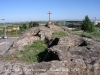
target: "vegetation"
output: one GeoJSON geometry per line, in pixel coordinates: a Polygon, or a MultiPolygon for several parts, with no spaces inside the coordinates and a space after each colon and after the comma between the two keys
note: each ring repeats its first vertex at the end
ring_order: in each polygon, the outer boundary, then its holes
{"type": "Polygon", "coordinates": [[[61,23],[55,22],[54,25],[59,26],[61,26],[61,23]]]}
{"type": "Polygon", "coordinates": [[[54,22],[53,21],[54,25],[60,26],[63,26],[64,24],[64,22],[57,21],[59,22],[54,22]]]}
{"type": "Polygon", "coordinates": [[[23,29],[27,29],[27,28],[26,24],[23,24],[23,29]]]}
{"type": "Polygon", "coordinates": [[[52,37],[52,38],[61,37],[67,36],[67,33],[63,31],[56,31],[58,32],[53,32],[52,37]]]}
{"type": "Polygon", "coordinates": [[[0,58],[4,59],[5,60],[17,60],[27,62],[40,62],[40,59],[43,60],[44,56],[42,55],[40,58],[39,54],[40,53],[46,51],[47,47],[46,43],[44,43],[46,42],[41,40],[38,40],[34,41],[32,45],[29,45],[25,46],[25,50],[23,50],[17,51],[12,54],[5,56],[0,56],[0,58]]]}
{"type": "Polygon", "coordinates": [[[17,51],[17,54],[21,56],[21,57],[18,58],[18,60],[30,62],[38,62],[39,60],[38,54],[44,51],[46,51],[44,50],[48,47],[47,46],[45,42],[46,41],[38,40],[36,41],[34,41],[32,45],[26,46],[25,47],[26,50],[17,51]]]}
{"type": "Polygon", "coordinates": [[[33,27],[33,22],[31,22],[33,21],[29,22],[29,28],[33,27]]]}
{"type": "Polygon", "coordinates": [[[40,26],[39,25],[39,23],[37,22],[32,22],[32,20],[29,24],[29,28],[34,27],[40,26]]]}
{"type": "Polygon", "coordinates": [[[0,35],[1,35],[5,32],[3,30],[0,30],[0,35]]]}
{"type": "Polygon", "coordinates": [[[80,34],[80,36],[90,38],[92,38],[92,34],[90,33],[84,32],[80,34]]]}
{"type": "Polygon", "coordinates": [[[80,34],[80,36],[90,38],[94,39],[95,38],[100,38],[100,33],[94,32],[90,33],[86,32],[84,32],[80,34]]]}
{"type": "Polygon", "coordinates": [[[28,28],[27,27],[26,24],[22,24],[21,26],[20,24],[20,30],[24,30],[28,28]]]}
{"type": "Polygon", "coordinates": [[[81,28],[82,30],[87,32],[91,32],[95,31],[94,25],[93,22],[92,23],[87,15],[83,21],[81,28]]]}
{"type": "Polygon", "coordinates": [[[80,28],[74,28],[76,29],[72,29],[72,31],[80,31],[82,29],[80,28]]]}

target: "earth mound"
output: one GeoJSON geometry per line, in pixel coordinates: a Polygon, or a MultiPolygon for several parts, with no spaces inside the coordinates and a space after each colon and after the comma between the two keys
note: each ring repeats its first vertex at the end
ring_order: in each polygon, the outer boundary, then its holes
{"type": "Polygon", "coordinates": [[[64,29],[60,27],[50,28],[42,26],[43,27],[40,27],[32,28],[24,33],[18,40],[14,42],[10,49],[9,49],[7,53],[10,54],[16,51],[17,50],[22,50],[25,45],[32,44],[33,41],[36,40],[40,39],[41,40],[48,40],[48,45],[47,52],[43,61],[39,63],[34,62],[36,63],[23,62],[15,61],[11,62],[5,61],[0,60],[0,74],[3,75],[99,75],[100,73],[100,42],[98,42],[88,38],[84,38],[76,35],[72,35],[67,32],[65,32],[69,34],[68,35],[63,37],[57,37],[53,39],[50,37],[52,37],[52,33],[56,31],[64,31],[64,29]]]}

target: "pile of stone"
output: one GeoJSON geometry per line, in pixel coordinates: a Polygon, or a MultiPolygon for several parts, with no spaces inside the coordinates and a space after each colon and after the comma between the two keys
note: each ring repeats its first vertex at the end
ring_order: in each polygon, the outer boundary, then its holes
{"type": "Polygon", "coordinates": [[[51,22],[47,22],[46,26],[49,28],[56,28],[58,26],[55,25],[53,25],[55,24],[51,22]]]}

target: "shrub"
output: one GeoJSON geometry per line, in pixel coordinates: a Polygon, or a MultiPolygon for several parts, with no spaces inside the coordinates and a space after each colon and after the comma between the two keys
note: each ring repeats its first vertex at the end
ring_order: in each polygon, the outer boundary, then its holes
{"type": "Polygon", "coordinates": [[[5,32],[3,30],[0,30],[0,35],[1,35],[5,32]]]}
{"type": "Polygon", "coordinates": [[[56,23],[55,21],[54,25],[58,25],[57,21],[56,23]]]}
{"type": "Polygon", "coordinates": [[[23,24],[23,29],[26,29],[27,28],[26,24],[23,24]]]}
{"type": "Polygon", "coordinates": [[[37,22],[30,22],[29,24],[29,28],[34,27],[35,27],[39,26],[39,23],[37,22]]]}
{"type": "Polygon", "coordinates": [[[93,22],[92,23],[87,15],[83,21],[81,28],[83,30],[87,32],[91,32],[95,31],[95,30],[93,22]]]}
{"type": "Polygon", "coordinates": [[[29,22],[29,28],[33,27],[33,22],[31,22],[33,21],[29,22]]]}
{"type": "Polygon", "coordinates": [[[39,26],[39,23],[37,22],[33,22],[33,27],[39,26]]]}

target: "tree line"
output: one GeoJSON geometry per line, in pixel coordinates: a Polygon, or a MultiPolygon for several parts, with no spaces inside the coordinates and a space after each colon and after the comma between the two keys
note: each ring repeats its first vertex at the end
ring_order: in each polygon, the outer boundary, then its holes
{"type": "MultiPolygon", "coordinates": [[[[82,23],[81,26],[81,30],[82,30],[86,32],[94,32],[95,31],[95,27],[94,22],[91,22],[91,21],[88,16],[89,15],[85,16],[85,18],[82,23]]],[[[33,21],[29,22],[29,24],[28,25],[24,24],[20,26],[21,31],[22,30],[26,30],[25,29],[34,27],[39,26],[39,23],[37,22],[31,22],[33,21]]]]}
{"type": "Polygon", "coordinates": [[[39,26],[39,23],[37,22],[31,22],[33,21],[29,22],[29,24],[24,24],[20,25],[20,30],[25,30],[30,28],[39,26]]]}

